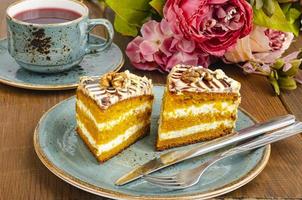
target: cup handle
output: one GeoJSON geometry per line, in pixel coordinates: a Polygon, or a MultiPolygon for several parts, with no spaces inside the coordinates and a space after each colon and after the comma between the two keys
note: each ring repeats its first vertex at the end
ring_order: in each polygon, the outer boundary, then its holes
{"type": "Polygon", "coordinates": [[[99,25],[103,25],[106,29],[108,33],[108,34],[107,38],[105,42],[100,44],[93,44],[88,41],[88,45],[86,49],[86,53],[90,53],[98,51],[102,51],[111,45],[113,40],[114,34],[114,30],[112,24],[106,19],[89,19],[88,24],[88,29],[87,34],[94,29],[95,26],[99,25]]]}

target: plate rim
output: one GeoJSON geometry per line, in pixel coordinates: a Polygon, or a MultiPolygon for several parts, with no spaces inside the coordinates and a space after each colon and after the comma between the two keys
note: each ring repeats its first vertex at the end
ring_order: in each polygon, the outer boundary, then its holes
{"type": "MultiPolygon", "coordinates": [[[[25,83],[16,82],[3,78],[5,77],[0,77],[0,83],[14,87],[33,90],[49,91],[62,90],[66,90],[75,89],[78,85],[78,83],[66,84],[56,85],[50,86],[52,85],[35,84],[25,83]]],[[[121,69],[125,62],[125,59],[122,51],[118,45],[114,43],[119,49],[120,50],[122,55],[118,65],[112,70],[108,71],[109,72],[117,72],[121,69]]],[[[90,34],[93,35],[93,36],[98,38],[105,39],[102,37],[94,34],[90,34]]],[[[0,41],[6,40],[8,38],[6,37],[2,37],[1,39],[0,37],[0,41]]]]}
{"type": "MultiPolygon", "coordinates": [[[[246,175],[241,178],[226,185],[217,189],[204,192],[196,193],[192,195],[172,195],[167,197],[158,195],[159,196],[137,195],[126,194],[122,192],[118,192],[103,188],[95,186],[91,184],[81,180],[75,177],[56,166],[54,163],[49,160],[43,151],[39,143],[39,129],[42,122],[50,112],[54,110],[58,106],[63,103],[75,97],[75,95],[59,102],[53,106],[46,112],[43,115],[39,121],[34,131],[33,142],[35,151],[38,157],[45,167],[55,175],[66,182],[80,189],[93,194],[109,198],[124,200],[138,199],[141,200],[171,200],[176,198],[179,200],[206,199],[216,197],[228,193],[237,189],[243,186],[248,183],[261,173],[267,164],[269,160],[271,151],[271,145],[266,145],[261,159],[252,170],[249,171],[246,175]]],[[[254,123],[258,123],[259,121],[243,108],[239,107],[240,111],[241,111],[249,117],[251,118],[254,123]]],[[[158,84],[159,87],[162,84],[158,84]]]]}

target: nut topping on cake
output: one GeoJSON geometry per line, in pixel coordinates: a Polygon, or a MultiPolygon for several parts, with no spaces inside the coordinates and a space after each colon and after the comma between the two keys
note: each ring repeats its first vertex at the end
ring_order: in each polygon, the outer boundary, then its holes
{"type": "Polygon", "coordinates": [[[190,68],[183,72],[181,76],[181,80],[186,83],[194,83],[200,80],[201,79],[203,79],[207,81],[211,81],[213,78],[212,74],[205,70],[206,69],[200,68],[195,68],[197,69],[190,68]]]}
{"type": "Polygon", "coordinates": [[[116,73],[114,72],[108,73],[100,77],[82,77],[78,89],[79,89],[96,101],[101,108],[106,109],[111,105],[116,103],[124,99],[142,95],[152,95],[152,81],[145,77],[140,77],[136,75],[132,74],[128,71],[124,72],[116,73]]]}
{"type": "Polygon", "coordinates": [[[184,91],[191,92],[232,92],[239,93],[240,87],[240,83],[232,79],[225,75],[225,74],[222,70],[218,69],[214,71],[200,66],[195,66],[180,64],[173,67],[169,75],[168,82],[168,89],[172,92],[180,93],[184,91]]]}
{"type": "Polygon", "coordinates": [[[212,81],[213,79],[212,73],[211,75],[209,72],[206,72],[204,76],[204,80],[208,81],[212,81]]]}
{"type": "Polygon", "coordinates": [[[123,72],[121,73],[115,74],[115,75],[111,82],[112,82],[112,86],[116,88],[122,88],[126,86],[126,81],[127,77],[125,73],[123,72]]]}
{"type": "Polygon", "coordinates": [[[103,76],[103,77],[100,78],[100,82],[99,82],[102,87],[106,87],[106,88],[111,86],[111,80],[112,78],[111,73],[107,73],[109,74],[103,76]]]}
{"type": "Polygon", "coordinates": [[[113,87],[116,88],[121,88],[125,87],[126,83],[127,75],[124,73],[126,72],[116,73],[113,72],[111,73],[106,74],[100,78],[100,85],[105,88],[113,87]]]}
{"type": "Polygon", "coordinates": [[[187,69],[189,70],[184,71],[181,76],[181,80],[187,83],[189,83],[196,82],[201,76],[201,75],[197,70],[191,69],[187,69]]]}

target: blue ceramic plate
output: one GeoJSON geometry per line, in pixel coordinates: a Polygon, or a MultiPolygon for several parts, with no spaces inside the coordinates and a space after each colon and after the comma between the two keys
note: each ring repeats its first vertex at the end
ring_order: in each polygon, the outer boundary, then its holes
{"type": "MultiPolygon", "coordinates": [[[[83,76],[91,76],[100,75],[112,71],[118,71],[122,66],[124,62],[123,54],[119,48],[116,44],[112,44],[110,48],[98,53],[86,55],[80,65],[76,66],[69,70],[60,73],[52,74],[44,74],[31,72],[20,67],[10,55],[7,49],[7,39],[2,39],[0,42],[0,82],[9,85],[22,88],[38,90],[60,90],[71,89],[76,88],[80,77],[83,76]]],[[[89,40],[93,43],[100,43],[104,41],[104,39],[96,36],[90,35],[89,40]]]]}
{"type": "MultiPolygon", "coordinates": [[[[79,188],[95,194],[117,199],[193,199],[208,198],[220,195],[234,190],[247,183],[257,176],[265,166],[269,158],[270,150],[270,146],[265,147],[245,153],[239,154],[223,160],[212,166],[204,175],[200,182],[195,186],[185,190],[171,191],[154,186],[141,179],[124,186],[115,186],[114,183],[118,178],[135,167],[161,154],[154,151],[154,140],[155,138],[163,88],[162,86],[154,86],[155,99],[152,120],[151,134],[133,145],[118,155],[103,164],[99,164],[76,133],[75,130],[76,123],[75,118],[75,98],[73,97],[58,104],[48,111],[41,119],[36,129],[34,136],[34,143],[36,152],[46,167],[56,175],[67,182],[79,188]]],[[[214,152],[204,156],[189,160],[162,170],[157,173],[168,174],[187,168],[193,167],[205,161],[216,153],[214,152]]],[[[237,124],[238,130],[254,124],[253,120],[247,113],[240,110],[237,124]]],[[[193,145],[178,148],[191,148],[193,145]]]]}

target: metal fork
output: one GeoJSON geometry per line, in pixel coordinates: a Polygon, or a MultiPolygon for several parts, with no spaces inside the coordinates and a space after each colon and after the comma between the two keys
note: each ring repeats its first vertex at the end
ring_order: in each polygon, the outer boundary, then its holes
{"type": "Polygon", "coordinates": [[[143,178],[147,181],[158,186],[170,189],[184,189],[192,186],[198,183],[201,177],[207,169],[214,164],[219,161],[230,156],[243,152],[252,150],[266,145],[283,139],[294,135],[302,132],[302,122],[295,122],[294,124],[287,127],[274,132],[270,134],[260,136],[248,142],[244,143],[240,145],[217,154],[212,158],[206,162],[195,168],[182,171],[173,175],[165,176],[143,175],[143,178]]]}

